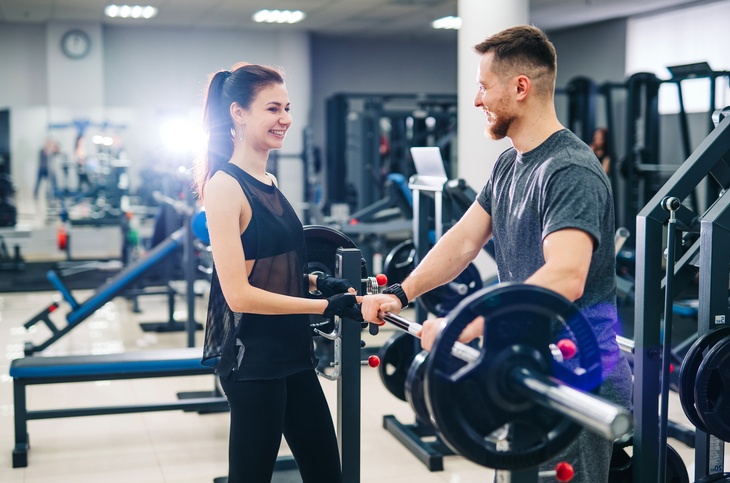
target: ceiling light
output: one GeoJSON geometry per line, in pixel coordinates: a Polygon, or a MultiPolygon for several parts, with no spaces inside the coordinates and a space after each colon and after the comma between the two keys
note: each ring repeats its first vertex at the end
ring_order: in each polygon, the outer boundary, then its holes
{"type": "Polygon", "coordinates": [[[252,18],[255,22],[262,23],[286,23],[293,24],[302,21],[306,16],[304,12],[297,10],[292,11],[288,10],[265,10],[256,11],[252,18]]]}
{"type": "Polygon", "coordinates": [[[104,11],[105,15],[112,18],[120,17],[121,18],[132,18],[137,19],[141,18],[148,19],[157,15],[158,11],[157,7],[136,5],[132,6],[128,5],[118,5],[112,4],[105,7],[104,11]]]}
{"type": "Polygon", "coordinates": [[[460,17],[451,16],[447,16],[436,20],[432,22],[432,27],[436,29],[453,29],[457,30],[461,28],[462,22],[460,17]]]}

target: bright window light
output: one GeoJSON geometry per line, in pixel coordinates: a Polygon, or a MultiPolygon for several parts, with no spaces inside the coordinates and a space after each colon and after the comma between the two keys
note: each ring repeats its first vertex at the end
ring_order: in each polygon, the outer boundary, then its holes
{"type": "Polygon", "coordinates": [[[307,16],[301,11],[297,10],[293,11],[287,10],[269,10],[265,9],[256,12],[252,17],[255,22],[262,23],[286,23],[293,24],[301,21],[307,16]]]}
{"type": "Polygon", "coordinates": [[[126,5],[118,5],[112,4],[105,7],[104,12],[106,16],[113,18],[132,18],[137,19],[141,18],[148,19],[157,15],[158,11],[157,7],[150,6],[132,5],[134,6],[126,5]]]}
{"type": "Polygon", "coordinates": [[[460,17],[451,16],[447,16],[433,21],[431,26],[436,29],[453,29],[457,30],[461,28],[462,22],[460,17]]]}
{"type": "Polygon", "coordinates": [[[186,118],[168,118],[161,123],[160,130],[160,139],[163,145],[168,151],[179,154],[198,152],[204,143],[205,139],[203,132],[197,124],[186,118]]]}

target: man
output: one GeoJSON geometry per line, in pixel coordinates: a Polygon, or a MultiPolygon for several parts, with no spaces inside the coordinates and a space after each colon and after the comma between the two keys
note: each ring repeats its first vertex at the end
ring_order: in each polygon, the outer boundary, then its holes
{"type": "MultiPolygon", "coordinates": [[[[499,282],[522,282],[548,288],[575,302],[593,326],[602,352],[604,382],[600,396],[629,408],[632,384],[630,368],[618,348],[613,327],[617,319],[615,295],[614,209],[609,180],[590,148],[559,123],[554,106],[556,55],[555,48],[540,29],[530,26],[516,26],[495,34],[474,47],[480,58],[477,76],[478,91],[473,104],[485,112],[488,134],[495,139],[509,138],[514,146],[499,156],[488,182],[460,221],[444,235],[403,283],[389,286],[383,294],[363,297],[362,311],[365,321],[381,322],[378,315],[387,312],[398,313],[404,305],[427,291],[451,281],[473,261],[489,239],[494,238],[499,282]]],[[[575,481],[594,483],[607,480],[613,443],[585,430],[576,441],[553,461],[545,463],[543,469],[551,469],[556,461],[568,461],[576,470],[575,481]]],[[[430,350],[441,328],[441,320],[425,320],[420,336],[423,348],[430,350]]],[[[483,334],[483,319],[479,318],[467,326],[459,340],[467,342],[483,334]]]]}

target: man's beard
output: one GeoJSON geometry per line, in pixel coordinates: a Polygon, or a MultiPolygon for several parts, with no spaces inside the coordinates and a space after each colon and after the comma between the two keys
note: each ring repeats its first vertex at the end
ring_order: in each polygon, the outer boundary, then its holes
{"type": "Polygon", "coordinates": [[[510,127],[515,118],[515,116],[505,111],[501,113],[493,112],[492,115],[493,122],[488,125],[486,130],[490,137],[495,140],[500,140],[506,137],[510,127]]]}

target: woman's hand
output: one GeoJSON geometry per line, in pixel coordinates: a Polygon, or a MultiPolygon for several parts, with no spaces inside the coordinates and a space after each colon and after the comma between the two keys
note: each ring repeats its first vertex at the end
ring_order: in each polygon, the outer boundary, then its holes
{"type": "Polygon", "coordinates": [[[316,277],[316,289],[325,297],[330,297],[337,294],[344,293],[356,294],[356,290],[352,285],[349,280],[335,277],[327,275],[321,272],[319,272],[316,277]]]}
{"type": "Polygon", "coordinates": [[[335,315],[352,319],[358,321],[363,321],[361,310],[358,304],[361,300],[362,297],[358,297],[351,293],[342,293],[329,297],[327,300],[328,304],[323,313],[325,317],[330,318],[335,315]]]}

